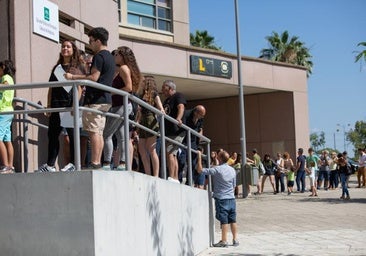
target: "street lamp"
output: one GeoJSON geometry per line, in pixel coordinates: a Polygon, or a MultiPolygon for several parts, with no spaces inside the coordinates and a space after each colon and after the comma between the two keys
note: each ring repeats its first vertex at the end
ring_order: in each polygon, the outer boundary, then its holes
{"type": "MultiPolygon", "coordinates": [[[[241,135],[240,140],[241,144],[242,164],[242,169],[243,169],[246,162],[246,144],[245,125],[244,102],[244,91],[242,81],[241,59],[240,42],[240,34],[239,19],[239,15],[238,0],[234,0],[235,12],[236,35],[237,58],[238,76],[239,97],[240,109],[240,131],[241,135]]],[[[248,196],[248,192],[246,184],[247,184],[246,175],[245,176],[243,172],[242,180],[243,194],[243,198],[246,198],[248,196]]]]}
{"type": "MultiPolygon", "coordinates": [[[[344,125],[346,124],[337,124],[337,126],[342,128],[343,130],[343,137],[344,147],[344,151],[346,151],[346,127],[349,127],[350,125],[351,124],[344,125]]],[[[341,130],[337,129],[337,133],[338,132],[341,130]]]]}

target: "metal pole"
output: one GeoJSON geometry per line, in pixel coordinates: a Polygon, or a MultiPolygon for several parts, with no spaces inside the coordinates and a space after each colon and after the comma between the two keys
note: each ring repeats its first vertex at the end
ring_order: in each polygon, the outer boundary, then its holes
{"type": "MultiPolygon", "coordinates": [[[[125,156],[125,162],[126,170],[132,170],[131,160],[132,160],[130,156],[130,142],[129,123],[129,114],[127,110],[128,110],[128,96],[126,95],[124,96],[123,97],[123,105],[124,103],[123,110],[124,108],[123,114],[123,118],[124,128],[123,126],[124,132],[124,138],[125,156]]],[[[122,159],[118,159],[119,162],[122,159]]]]}
{"type": "Polygon", "coordinates": [[[187,164],[188,169],[187,170],[188,182],[189,186],[192,186],[193,182],[193,170],[195,167],[196,166],[192,166],[192,155],[191,138],[191,134],[189,130],[187,132],[187,137],[186,141],[188,142],[187,145],[187,150],[186,148],[187,156],[187,160],[188,166],[187,164]]]}
{"type": "MultiPolygon", "coordinates": [[[[28,158],[29,141],[28,130],[28,122],[24,121],[26,122],[23,122],[24,141],[24,152],[23,150],[24,158],[24,171],[25,173],[28,172],[29,165],[28,158]]],[[[23,108],[24,110],[28,110],[28,104],[29,103],[25,102],[23,108]]],[[[24,120],[28,120],[28,113],[24,113],[23,116],[24,120]]]]}
{"type": "Polygon", "coordinates": [[[246,198],[248,196],[246,176],[244,173],[245,169],[244,168],[246,161],[246,146],[245,127],[244,104],[244,92],[242,83],[241,68],[241,62],[240,39],[240,35],[238,5],[238,0],[234,0],[235,4],[235,10],[236,32],[237,55],[238,82],[239,89],[240,117],[240,123],[241,139],[240,137],[241,147],[242,161],[241,166],[242,178],[242,182],[243,198],[246,198]]]}
{"type": "Polygon", "coordinates": [[[79,116],[80,118],[79,101],[78,86],[75,82],[72,86],[73,90],[73,112],[74,132],[74,164],[76,168],[76,170],[80,171],[81,169],[80,148],[80,133],[79,116]]]}
{"type": "Polygon", "coordinates": [[[165,119],[163,115],[160,115],[160,135],[161,149],[160,147],[161,166],[160,177],[164,179],[167,179],[166,170],[166,152],[165,143],[166,145],[165,136],[165,119]]]}

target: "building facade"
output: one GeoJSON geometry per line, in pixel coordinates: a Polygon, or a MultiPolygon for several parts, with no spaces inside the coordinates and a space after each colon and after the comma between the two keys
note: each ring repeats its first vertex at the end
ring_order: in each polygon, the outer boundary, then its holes
{"type": "MultiPolygon", "coordinates": [[[[7,15],[0,15],[1,41],[0,59],[12,59],[15,63],[17,70],[15,79],[17,83],[32,83],[47,82],[52,68],[56,63],[60,49],[60,41],[67,38],[75,41],[79,48],[89,52],[87,32],[94,27],[104,26],[110,33],[108,48],[112,50],[123,45],[130,47],[135,53],[140,69],[143,73],[155,76],[159,86],[165,79],[172,79],[177,83],[177,90],[186,95],[190,107],[199,104],[205,105],[207,110],[204,127],[204,134],[212,140],[211,149],[224,148],[229,151],[240,151],[240,130],[238,72],[241,72],[244,89],[246,147],[248,151],[256,147],[262,156],[266,153],[273,155],[277,152],[289,151],[294,159],[297,147],[307,148],[309,144],[308,99],[306,70],[301,67],[242,56],[241,71],[237,67],[237,56],[223,52],[191,47],[189,41],[189,0],[176,1],[170,0],[47,0],[6,0],[0,2],[0,7],[7,15]],[[59,40],[54,40],[35,31],[35,15],[37,6],[51,4],[58,12],[58,20],[59,40]]],[[[46,138],[47,132],[36,126],[29,126],[29,134],[32,143],[28,153],[30,171],[45,162],[47,141],[39,138],[46,138]]],[[[45,105],[47,90],[41,89],[32,89],[31,91],[17,90],[15,96],[45,105]]],[[[23,139],[18,132],[18,128],[14,128],[14,146],[19,153],[14,161],[18,169],[22,170],[22,154],[21,149],[23,139]]],[[[47,124],[47,120],[42,114],[30,117],[36,122],[47,124]]]]}

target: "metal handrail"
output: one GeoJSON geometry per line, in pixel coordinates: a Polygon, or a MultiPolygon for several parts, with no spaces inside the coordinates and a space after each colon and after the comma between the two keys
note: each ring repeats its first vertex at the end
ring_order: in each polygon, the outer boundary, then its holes
{"type": "MultiPolygon", "coordinates": [[[[78,126],[79,120],[79,110],[89,111],[116,118],[122,118],[124,121],[125,134],[129,134],[129,125],[130,123],[153,134],[161,137],[161,163],[163,178],[166,179],[165,148],[165,142],[168,141],[177,145],[187,150],[188,158],[189,185],[192,185],[192,179],[191,152],[197,153],[197,151],[191,148],[191,144],[190,137],[193,135],[199,137],[201,142],[206,146],[206,152],[210,152],[210,139],[191,129],[187,126],[183,124],[181,126],[187,133],[187,144],[185,145],[166,137],[164,130],[166,121],[179,125],[175,119],[167,115],[165,115],[160,111],[137,97],[127,92],[87,80],[76,80],[72,81],[54,82],[25,84],[5,85],[1,86],[3,90],[11,89],[13,90],[43,88],[51,88],[65,86],[72,86],[73,90],[73,106],[68,108],[47,108],[33,102],[20,98],[15,98],[15,101],[19,102],[23,102],[23,110],[17,110],[0,113],[3,114],[22,114],[24,115],[22,119],[15,120],[19,122],[23,121],[24,136],[25,142],[24,149],[27,150],[27,134],[28,124],[36,124],[28,121],[28,114],[48,113],[53,112],[72,112],[74,119],[74,127],[78,126]],[[123,96],[124,104],[124,117],[115,114],[93,110],[85,106],[79,106],[77,87],[79,85],[83,85],[92,87],[123,96]],[[160,121],[160,133],[157,133],[133,121],[128,119],[127,107],[128,101],[132,101],[154,113],[160,121]],[[35,109],[28,109],[29,106],[33,107],[35,109]]],[[[75,166],[77,170],[81,170],[80,157],[80,135],[79,129],[74,129],[75,166]]],[[[131,170],[128,151],[126,149],[126,161],[127,169],[131,170]]],[[[128,148],[128,140],[125,140],[125,147],[128,148]]],[[[25,168],[25,172],[28,172],[27,168],[25,168]]],[[[46,126],[41,127],[46,129],[46,126]]],[[[209,157],[206,156],[208,161],[209,157]]]]}
{"type": "MultiPolygon", "coordinates": [[[[76,80],[74,81],[40,83],[24,84],[6,85],[2,85],[2,90],[11,90],[60,87],[61,86],[72,86],[73,90],[73,106],[68,108],[46,108],[41,105],[22,98],[15,97],[13,101],[23,103],[22,110],[17,109],[13,111],[0,113],[1,114],[14,114],[23,115],[23,118],[13,119],[17,122],[23,122],[24,142],[24,171],[28,172],[28,125],[36,125],[42,128],[49,128],[45,125],[34,123],[28,119],[28,115],[32,113],[72,112],[73,116],[73,124],[76,128],[79,123],[79,114],[80,110],[85,111],[92,111],[106,116],[110,116],[116,118],[122,118],[124,122],[125,135],[128,136],[129,132],[129,125],[132,124],[153,134],[161,137],[161,160],[162,178],[166,179],[166,155],[165,142],[168,141],[186,149],[188,158],[188,184],[192,187],[192,169],[191,152],[196,153],[198,152],[191,147],[191,135],[199,137],[204,146],[207,153],[202,157],[206,158],[207,167],[210,165],[210,139],[191,129],[182,123],[181,127],[187,132],[186,146],[165,136],[165,122],[167,121],[179,125],[178,121],[164,114],[160,111],[137,97],[124,91],[107,86],[94,82],[86,80],[76,80]],[[94,110],[87,107],[79,106],[78,91],[76,86],[81,85],[89,86],[123,96],[124,108],[124,112],[123,116],[116,115],[111,113],[94,110]],[[160,126],[160,133],[157,133],[129,119],[127,109],[128,101],[132,101],[154,113],[158,118],[160,126]],[[35,109],[29,109],[30,106],[35,109]]],[[[211,177],[209,177],[208,189],[209,213],[209,239],[211,244],[213,243],[214,231],[214,223],[212,197],[212,186],[211,177]]],[[[75,165],[77,170],[81,170],[80,157],[80,133],[79,129],[74,129],[74,157],[75,165]]],[[[125,154],[127,169],[132,170],[129,157],[129,150],[126,150],[125,154]]],[[[129,140],[125,138],[125,149],[129,148],[129,140]]]]}

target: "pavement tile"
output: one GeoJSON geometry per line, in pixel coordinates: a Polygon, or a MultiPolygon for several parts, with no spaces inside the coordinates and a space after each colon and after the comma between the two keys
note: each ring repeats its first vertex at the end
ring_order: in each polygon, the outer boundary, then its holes
{"type": "MultiPolygon", "coordinates": [[[[239,247],[217,248],[209,248],[198,255],[201,256],[259,256],[263,255],[274,256],[305,256],[309,255],[328,256],[335,256],[366,255],[366,223],[365,219],[366,205],[366,188],[356,188],[356,178],[353,174],[349,182],[351,201],[340,200],[341,190],[319,190],[319,197],[308,197],[309,192],[302,193],[284,194],[273,195],[270,191],[270,184],[266,183],[265,188],[267,188],[264,194],[257,196],[253,195],[245,199],[237,198],[237,211],[238,239],[240,243],[239,247]]],[[[216,220],[215,242],[220,240],[221,232],[216,220]]],[[[251,187],[251,191],[256,191],[255,187],[251,187]]],[[[231,241],[231,233],[228,237],[231,241]]]]}

